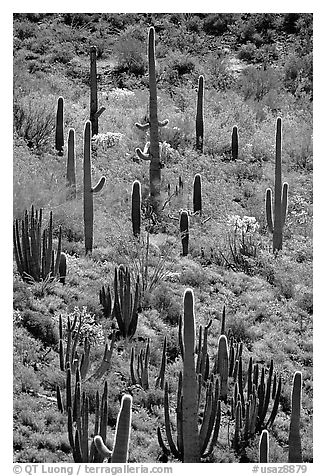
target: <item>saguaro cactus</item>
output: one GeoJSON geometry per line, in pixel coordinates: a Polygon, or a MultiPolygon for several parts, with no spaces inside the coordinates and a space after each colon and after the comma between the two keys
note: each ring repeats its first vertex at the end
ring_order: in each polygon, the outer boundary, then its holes
{"type": "Polygon", "coordinates": [[[96,435],[94,439],[94,443],[97,450],[103,458],[109,458],[111,463],[126,463],[128,459],[128,454],[132,413],[132,397],[129,395],[124,395],[121,402],[120,410],[117,421],[114,444],[112,453],[103,442],[103,438],[99,435],[96,435]]]}
{"type": "Polygon", "coordinates": [[[85,125],[84,134],[84,225],[85,247],[86,255],[88,252],[92,252],[93,244],[93,222],[94,218],[93,203],[93,194],[101,191],[105,183],[105,177],[103,175],[95,187],[92,187],[91,174],[91,133],[90,135],[91,124],[88,120],[85,125]]]}
{"type": "Polygon", "coordinates": [[[232,135],[232,141],[231,146],[232,154],[232,158],[234,161],[238,159],[238,130],[237,126],[233,126],[232,135]]]}
{"type": "Polygon", "coordinates": [[[67,198],[76,198],[76,184],[75,161],[75,130],[70,127],[68,135],[68,145],[67,166],[66,175],[68,190],[67,198]]]}
{"type": "Polygon", "coordinates": [[[131,214],[132,222],[133,234],[136,238],[140,235],[141,217],[141,186],[140,182],[137,180],[133,182],[132,191],[132,210],[131,214]]]}
{"type": "Polygon", "coordinates": [[[179,225],[180,225],[181,240],[182,244],[182,256],[186,256],[188,255],[189,235],[189,221],[188,212],[184,210],[182,210],[180,216],[180,221],[179,225]]]}
{"type": "Polygon", "coordinates": [[[264,429],[261,434],[260,438],[259,447],[259,462],[262,463],[268,463],[269,461],[269,435],[268,430],[264,429]]]}
{"type": "Polygon", "coordinates": [[[281,118],[277,118],[276,139],[275,175],[274,196],[274,219],[273,221],[272,206],[272,192],[269,187],[266,191],[265,205],[266,207],[266,216],[268,227],[273,236],[273,252],[277,251],[282,249],[283,235],[283,229],[286,217],[288,198],[288,184],[286,183],[282,184],[282,175],[281,152],[281,118]]]}
{"type": "Polygon", "coordinates": [[[200,463],[200,450],[198,429],[197,422],[197,384],[195,364],[195,328],[194,297],[192,289],[186,289],[184,296],[184,311],[183,332],[184,354],[184,370],[182,390],[183,390],[183,413],[182,417],[183,439],[184,462],[193,463],[200,463]]]}
{"type": "Polygon", "coordinates": [[[136,150],[138,157],[144,160],[150,160],[150,166],[149,174],[150,182],[150,194],[152,206],[155,213],[159,213],[160,207],[161,170],[160,153],[158,127],[166,126],[168,124],[168,120],[158,121],[157,110],[157,92],[155,66],[155,32],[154,27],[149,28],[148,41],[148,52],[149,74],[149,88],[150,92],[149,111],[149,122],[143,125],[138,123],[135,125],[142,130],[150,129],[150,145],[145,154],[138,148],[136,150]]]}
{"type": "Polygon", "coordinates": [[[295,372],[293,382],[292,397],[291,418],[290,422],[289,441],[289,446],[288,463],[302,463],[302,452],[300,430],[300,423],[301,401],[302,377],[301,372],[295,372]]]}
{"type": "Polygon", "coordinates": [[[55,142],[55,147],[58,152],[58,155],[61,156],[63,155],[64,140],[63,121],[64,99],[60,96],[58,99],[57,106],[56,121],[55,142]]]}
{"type": "Polygon", "coordinates": [[[193,211],[194,213],[199,212],[200,216],[202,213],[202,197],[201,176],[200,174],[196,174],[194,178],[193,187],[193,211]]]}
{"type": "Polygon", "coordinates": [[[90,90],[91,88],[90,97],[90,119],[92,127],[92,136],[97,135],[98,133],[98,119],[100,115],[104,112],[105,108],[101,107],[98,111],[98,105],[97,82],[97,66],[96,64],[97,50],[96,46],[91,46],[90,49],[90,90]]]}
{"type": "Polygon", "coordinates": [[[199,75],[198,86],[197,102],[196,125],[196,149],[201,152],[203,152],[204,127],[203,111],[204,93],[204,77],[199,75]]]}

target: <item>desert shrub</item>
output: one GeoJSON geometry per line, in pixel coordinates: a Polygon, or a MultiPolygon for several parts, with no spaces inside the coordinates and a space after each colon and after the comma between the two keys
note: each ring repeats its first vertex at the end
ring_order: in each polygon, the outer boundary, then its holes
{"type": "Polygon", "coordinates": [[[29,310],[25,310],[22,314],[23,320],[23,325],[36,339],[40,339],[46,346],[52,346],[58,344],[58,332],[53,321],[51,317],[43,314],[36,311],[29,310]]]}
{"type": "Polygon", "coordinates": [[[65,65],[69,63],[73,58],[74,56],[74,52],[71,44],[70,44],[62,43],[64,44],[56,45],[55,47],[52,51],[50,56],[51,60],[51,62],[55,62],[64,64],[65,65]]]}
{"type": "Polygon", "coordinates": [[[26,20],[21,20],[23,21],[15,22],[14,25],[14,35],[17,37],[21,40],[25,40],[36,36],[37,34],[37,30],[35,26],[30,21],[26,20]]]}
{"type": "Polygon", "coordinates": [[[203,29],[206,33],[218,36],[224,33],[228,30],[228,26],[235,20],[233,14],[228,14],[222,13],[214,14],[210,14],[204,18],[203,23],[203,29]]]}
{"type": "Polygon", "coordinates": [[[146,51],[146,42],[143,33],[136,27],[129,27],[121,33],[114,47],[116,53],[117,61],[116,71],[120,73],[126,73],[138,76],[144,75],[147,65],[145,53],[146,51]]]}
{"type": "Polygon", "coordinates": [[[272,91],[279,91],[281,87],[280,78],[278,73],[273,69],[269,67],[265,69],[258,68],[250,66],[243,70],[237,85],[240,92],[243,96],[245,100],[252,99],[256,101],[261,101],[266,95],[272,91]]]}
{"type": "Polygon", "coordinates": [[[284,66],[284,77],[283,81],[285,86],[288,91],[297,96],[303,95],[303,93],[307,94],[312,99],[313,81],[313,60],[312,53],[310,53],[301,57],[296,54],[291,55],[287,60],[284,66]]]}
{"type": "Polygon", "coordinates": [[[55,117],[53,109],[48,106],[50,99],[39,94],[32,93],[25,96],[20,96],[18,93],[14,98],[14,128],[18,135],[24,139],[30,148],[40,149],[49,143],[50,139],[52,139],[55,126],[54,121],[55,117]]]}
{"type": "Polygon", "coordinates": [[[239,50],[237,55],[239,59],[251,62],[254,60],[257,52],[257,48],[255,44],[254,44],[250,42],[241,46],[239,50]]]}

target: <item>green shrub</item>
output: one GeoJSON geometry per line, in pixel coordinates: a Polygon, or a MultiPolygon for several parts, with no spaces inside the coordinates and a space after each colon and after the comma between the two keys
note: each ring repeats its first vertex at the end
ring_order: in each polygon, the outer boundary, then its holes
{"type": "Polygon", "coordinates": [[[205,32],[209,34],[218,36],[224,33],[228,30],[228,26],[235,20],[233,14],[229,14],[221,13],[215,14],[210,14],[204,18],[203,23],[203,28],[205,32]]]}
{"type": "Polygon", "coordinates": [[[22,314],[23,318],[23,325],[36,339],[40,339],[46,346],[55,346],[58,342],[58,330],[55,325],[51,317],[43,314],[36,311],[29,310],[25,310],[22,314]]]}

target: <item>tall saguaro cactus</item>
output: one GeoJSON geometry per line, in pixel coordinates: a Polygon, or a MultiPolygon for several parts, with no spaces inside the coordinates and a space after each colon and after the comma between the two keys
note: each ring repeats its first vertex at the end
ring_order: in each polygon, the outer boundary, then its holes
{"type": "Polygon", "coordinates": [[[261,434],[259,444],[259,462],[262,463],[268,463],[269,461],[269,434],[268,430],[264,429],[261,434]]]}
{"type": "Polygon", "coordinates": [[[90,49],[90,90],[91,88],[90,97],[90,119],[92,127],[92,136],[97,135],[98,133],[98,119],[100,115],[104,112],[105,108],[101,107],[98,111],[98,105],[97,82],[97,63],[96,65],[97,50],[96,46],[91,46],[90,49]]]}
{"type": "Polygon", "coordinates": [[[291,418],[290,423],[289,442],[289,446],[288,463],[302,463],[302,452],[300,430],[300,423],[301,401],[302,377],[301,372],[295,372],[293,382],[292,397],[291,418]]]}
{"type": "Polygon", "coordinates": [[[203,113],[204,91],[204,78],[202,75],[199,77],[198,84],[197,104],[196,121],[196,149],[201,152],[203,152],[204,125],[203,113]]]}
{"type": "Polygon", "coordinates": [[[93,244],[93,222],[94,218],[93,203],[93,194],[101,191],[105,183],[105,178],[103,175],[95,187],[92,187],[91,172],[91,122],[87,121],[85,125],[84,134],[84,225],[85,247],[86,255],[88,252],[92,252],[93,244]]]}
{"type": "Polygon", "coordinates": [[[70,127],[68,135],[68,145],[67,166],[66,175],[68,190],[68,195],[67,193],[68,198],[76,198],[76,184],[75,161],[75,130],[70,127]]]}
{"type": "Polygon", "coordinates": [[[200,216],[202,213],[202,193],[201,176],[200,174],[196,174],[194,178],[193,187],[193,211],[194,213],[199,212],[200,216]]]}
{"type": "Polygon", "coordinates": [[[197,384],[195,364],[195,328],[194,297],[193,292],[190,288],[185,290],[184,299],[184,311],[183,332],[184,354],[184,372],[182,385],[183,395],[183,413],[182,417],[183,439],[184,462],[193,463],[200,463],[200,450],[198,429],[197,422],[197,384]]]}
{"type": "Polygon", "coordinates": [[[128,452],[129,446],[132,411],[132,397],[129,395],[124,395],[121,402],[120,410],[117,421],[114,444],[112,453],[103,442],[101,435],[96,435],[94,439],[94,443],[97,450],[103,458],[109,458],[111,463],[126,463],[128,460],[128,452]]]}
{"type": "Polygon", "coordinates": [[[237,126],[233,126],[232,133],[231,149],[232,151],[232,160],[236,161],[238,158],[238,130],[237,126]]]}
{"type": "Polygon", "coordinates": [[[61,156],[63,155],[64,139],[63,121],[64,113],[64,101],[63,97],[60,96],[58,99],[57,106],[56,121],[55,142],[55,147],[58,152],[58,155],[61,156]]]}
{"type": "Polygon", "coordinates": [[[272,192],[269,187],[266,191],[265,205],[266,207],[266,216],[268,227],[273,236],[273,250],[274,252],[282,249],[283,235],[283,229],[285,222],[287,210],[288,196],[288,184],[285,182],[282,187],[282,175],[281,152],[281,141],[282,137],[281,126],[281,118],[277,118],[276,137],[275,175],[274,194],[274,218],[273,220],[272,205],[272,192]]]}
{"type": "Polygon", "coordinates": [[[149,107],[149,122],[143,125],[138,123],[135,124],[138,128],[144,131],[149,129],[150,133],[150,145],[145,154],[137,147],[136,152],[139,158],[150,161],[149,175],[150,181],[150,197],[154,212],[158,213],[160,209],[161,170],[160,154],[159,137],[158,128],[168,124],[168,120],[158,121],[157,108],[157,91],[155,65],[155,31],[154,27],[149,28],[148,41],[148,53],[149,75],[149,90],[150,94],[149,107]]]}
{"type": "Polygon", "coordinates": [[[182,256],[187,256],[188,254],[189,240],[189,219],[188,212],[184,210],[182,210],[180,216],[180,220],[179,224],[181,236],[182,248],[182,256]]]}
{"type": "Polygon", "coordinates": [[[140,182],[137,180],[133,182],[132,191],[132,210],[131,214],[132,222],[133,234],[136,238],[140,235],[141,217],[141,186],[140,182]]]}

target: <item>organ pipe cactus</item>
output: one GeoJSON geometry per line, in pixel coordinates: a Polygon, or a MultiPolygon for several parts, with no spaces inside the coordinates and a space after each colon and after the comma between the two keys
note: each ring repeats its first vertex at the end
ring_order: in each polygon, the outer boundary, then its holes
{"type": "Polygon", "coordinates": [[[161,390],[164,390],[165,380],[165,373],[167,357],[166,356],[167,340],[165,335],[164,340],[162,354],[161,363],[158,377],[157,377],[155,385],[155,388],[161,388],[161,390]]]}
{"type": "Polygon", "coordinates": [[[204,127],[203,111],[204,95],[204,78],[202,75],[199,77],[198,84],[197,102],[196,123],[196,149],[201,152],[203,152],[204,127]]]}
{"type": "Polygon", "coordinates": [[[193,212],[196,213],[202,214],[202,191],[201,180],[201,176],[200,174],[196,174],[194,178],[193,187],[193,212]]]}
{"type": "Polygon", "coordinates": [[[149,390],[149,375],[148,371],[150,351],[150,345],[148,340],[145,351],[142,349],[140,353],[137,357],[137,362],[136,373],[134,367],[135,355],[134,346],[132,349],[131,354],[130,367],[130,371],[132,386],[137,384],[141,386],[145,390],[149,390]]]}
{"type": "Polygon", "coordinates": [[[288,184],[285,182],[282,187],[282,174],[281,151],[281,141],[282,137],[281,128],[281,118],[277,118],[276,135],[276,144],[275,167],[274,198],[274,216],[273,218],[272,205],[272,192],[269,187],[266,191],[265,203],[267,224],[269,230],[273,235],[273,252],[277,251],[282,249],[283,237],[283,229],[286,219],[288,199],[288,184]]]}
{"type": "Polygon", "coordinates": [[[67,198],[76,198],[76,183],[75,160],[75,130],[70,127],[68,135],[68,147],[67,164],[66,177],[68,189],[67,198]]]}
{"type": "Polygon", "coordinates": [[[126,463],[128,460],[128,454],[130,435],[132,412],[132,397],[129,395],[124,395],[121,402],[120,411],[117,420],[113,450],[109,450],[105,444],[101,435],[96,435],[94,438],[94,443],[97,450],[103,458],[109,458],[111,463],[126,463]]]}
{"type": "Polygon", "coordinates": [[[102,378],[106,372],[108,372],[111,368],[112,357],[116,338],[116,331],[114,330],[112,334],[110,348],[108,342],[106,342],[105,348],[102,360],[101,362],[95,371],[89,378],[93,378],[98,379],[102,378]]]}
{"type": "Polygon", "coordinates": [[[225,401],[227,400],[228,384],[229,364],[229,360],[227,339],[225,335],[220,335],[218,342],[218,351],[216,360],[215,371],[219,376],[220,380],[220,398],[225,401]]]}
{"type": "Polygon", "coordinates": [[[84,225],[85,247],[86,254],[92,252],[93,246],[93,223],[94,219],[93,202],[93,194],[101,191],[105,183],[105,177],[103,175],[95,187],[92,187],[91,172],[91,124],[88,120],[85,125],[84,134],[84,225]]]}
{"type": "Polygon", "coordinates": [[[132,338],[136,331],[138,320],[139,292],[139,276],[137,276],[134,293],[132,293],[130,273],[127,267],[125,268],[121,265],[115,269],[114,288],[114,296],[113,315],[116,319],[121,333],[124,338],[132,338]]]}
{"type": "Polygon", "coordinates": [[[259,446],[259,462],[262,463],[268,463],[269,461],[269,434],[267,430],[263,430],[260,437],[259,446]]]}
{"type": "Polygon", "coordinates": [[[61,226],[59,229],[57,251],[55,255],[53,244],[53,223],[52,210],[50,214],[48,226],[42,230],[42,217],[43,213],[42,209],[36,211],[32,205],[30,214],[25,209],[24,217],[19,224],[19,219],[15,220],[13,228],[13,235],[14,253],[18,271],[24,281],[39,281],[47,279],[52,279],[58,276],[61,258],[61,243],[62,237],[61,226]]]}
{"type": "Polygon", "coordinates": [[[149,121],[145,124],[136,124],[137,127],[142,130],[150,130],[150,145],[147,149],[147,153],[144,153],[137,147],[136,152],[139,158],[150,161],[149,173],[150,185],[150,196],[153,209],[156,214],[159,212],[161,205],[160,201],[161,175],[161,170],[160,153],[158,128],[168,124],[168,120],[158,121],[157,108],[157,91],[155,65],[155,32],[154,27],[149,28],[148,41],[148,53],[149,75],[149,90],[150,94],[149,107],[149,121]]]}
{"type": "Polygon", "coordinates": [[[238,158],[238,130],[237,126],[233,126],[232,132],[231,149],[232,154],[232,158],[235,162],[238,158]]]}
{"type": "Polygon", "coordinates": [[[300,431],[300,421],[301,403],[302,381],[302,372],[295,372],[293,381],[292,396],[291,415],[289,437],[289,444],[288,463],[302,463],[302,451],[300,431]]]}
{"type": "Polygon", "coordinates": [[[99,292],[99,297],[100,303],[102,306],[104,316],[107,318],[111,317],[112,311],[112,300],[111,293],[109,285],[106,286],[108,287],[103,286],[99,292]]]}
{"type": "Polygon", "coordinates": [[[58,155],[61,156],[63,155],[64,139],[64,101],[63,97],[60,96],[58,99],[57,106],[56,120],[55,141],[55,148],[58,152],[58,155]]]}
{"type": "Polygon", "coordinates": [[[141,221],[141,186],[140,182],[137,180],[133,182],[132,191],[132,209],[131,214],[132,222],[133,234],[135,237],[139,237],[140,233],[141,221]]]}
{"type": "Polygon", "coordinates": [[[90,49],[90,119],[91,123],[92,135],[93,136],[98,134],[98,119],[105,109],[104,107],[98,108],[98,103],[97,80],[97,67],[96,62],[97,54],[97,50],[96,46],[91,46],[90,49]]]}
{"type": "MultiPolygon", "coordinates": [[[[80,463],[99,463],[103,462],[104,457],[97,449],[93,441],[90,446],[88,442],[90,434],[89,429],[89,400],[86,394],[82,391],[78,371],[76,377],[74,398],[70,398],[68,408],[68,436],[70,445],[72,449],[74,461],[80,463]]],[[[94,434],[100,435],[103,441],[106,441],[108,414],[108,401],[107,403],[108,389],[107,382],[105,382],[104,388],[101,399],[97,390],[95,404],[95,413],[94,434]]]]}

